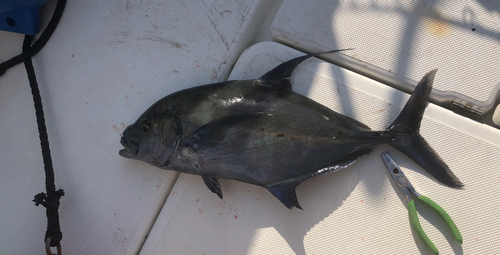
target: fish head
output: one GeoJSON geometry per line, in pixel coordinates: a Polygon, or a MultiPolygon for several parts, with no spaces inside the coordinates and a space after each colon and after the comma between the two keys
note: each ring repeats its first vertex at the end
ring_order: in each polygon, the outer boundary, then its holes
{"type": "Polygon", "coordinates": [[[180,120],[172,114],[166,113],[158,113],[148,114],[146,112],[133,124],[127,127],[124,131],[120,142],[125,148],[119,151],[119,155],[123,157],[142,161],[158,167],[163,167],[168,165],[172,157],[179,149],[182,136],[182,126],[180,120]]]}

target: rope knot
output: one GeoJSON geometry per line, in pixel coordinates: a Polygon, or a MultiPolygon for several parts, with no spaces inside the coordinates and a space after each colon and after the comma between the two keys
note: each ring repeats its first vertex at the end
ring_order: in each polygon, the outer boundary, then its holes
{"type": "Polygon", "coordinates": [[[48,197],[46,193],[42,192],[34,196],[33,203],[34,201],[36,206],[37,206],[41,205],[45,207],[50,207],[57,210],[59,206],[59,201],[61,197],[65,195],[64,190],[60,189],[56,191],[55,191],[54,195],[50,198],[48,197]]]}
{"type": "Polygon", "coordinates": [[[36,206],[42,205],[47,209],[46,214],[48,221],[47,230],[45,236],[45,240],[50,237],[50,246],[54,247],[58,246],[62,237],[62,233],[60,229],[59,220],[58,210],[60,203],[60,198],[65,194],[63,190],[59,189],[58,191],[52,192],[48,195],[42,192],[36,195],[33,200],[36,206]]]}

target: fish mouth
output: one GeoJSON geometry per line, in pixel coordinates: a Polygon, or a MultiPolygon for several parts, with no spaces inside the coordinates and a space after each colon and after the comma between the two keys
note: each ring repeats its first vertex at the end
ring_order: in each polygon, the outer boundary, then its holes
{"type": "Polygon", "coordinates": [[[119,155],[126,158],[131,158],[136,155],[137,155],[139,146],[138,146],[136,142],[130,140],[125,137],[122,137],[120,141],[120,142],[124,147],[125,148],[119,151],[119,155]]]}

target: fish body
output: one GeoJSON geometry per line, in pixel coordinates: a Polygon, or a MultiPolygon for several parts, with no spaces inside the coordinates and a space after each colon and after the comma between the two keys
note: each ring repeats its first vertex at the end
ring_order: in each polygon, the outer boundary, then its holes
{"type": "Polygon", "coordinates": [[[121,156],[144,161],[160,168],[193,174],[201,175],[208,188],[222,198],[222,192],[217,178],[231,179],[266,187],[288,208],[300,207],[295,192],[296,186],[307,179],[347,167],[362,156],[371,152],[376,145],[386,143],[400,150],[414,160],[440,181],[451,187],[462,187],[460,181],[418,133],[420,123],[432,85],[435,70],[426,74],[415,90],[401,114],[386,131],[371,131],[368,126],[334,111],[304,96],[292,91],[288,80],[294,68],[303,61],[317,53],[304,56],[285,62],[258,79],[233,81],[204,85],[176,92],[156,102],[125,130],[121,142],[125,148],[119,152],[121,156]]]}

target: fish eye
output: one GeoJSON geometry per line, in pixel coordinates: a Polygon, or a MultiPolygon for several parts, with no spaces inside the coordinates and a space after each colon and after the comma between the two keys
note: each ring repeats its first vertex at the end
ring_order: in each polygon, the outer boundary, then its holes
{"type": "Polygon", "coordinates": [[[147,132],[148,131],[150,127],[150,123],[149,120],[146,119],[142,121],[140,127],[140,128],[143,132],[147,132]]]}

